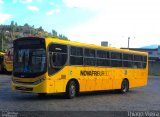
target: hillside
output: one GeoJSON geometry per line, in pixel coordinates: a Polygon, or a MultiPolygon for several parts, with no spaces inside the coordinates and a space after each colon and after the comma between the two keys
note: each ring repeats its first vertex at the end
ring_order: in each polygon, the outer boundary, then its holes
{"type": "Polygon", "coordinates": [[[4,51],[9,47],[11,46],[9,45],[12,45],[13,40],[17,38],[30,36],[43,37],[56,37],[62,39],[68,40],[68,38],[62,34],[58,34],[53,28],[51,33],[50,33],[46,31],[40,26],[39,28],[35,28],[34,25],[32,26],[26,23],[22,26],[18,25],[16,22],[12,21],[10,25],[0,25],[0,51],[4,51]]]}

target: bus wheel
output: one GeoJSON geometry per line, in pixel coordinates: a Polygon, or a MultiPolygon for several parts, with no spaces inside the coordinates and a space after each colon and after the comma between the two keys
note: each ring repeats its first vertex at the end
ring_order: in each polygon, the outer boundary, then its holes
{"type": "Polygon", "coordinates": [[[4,71],[3,66],[4,65],[0,64],[0,73],[3,73],[4,71]]]}
{"type": "Polygon", "coordinates": [[[121,91],[120,89],[121,93],[125,93],[129,91],[129,85],[128,80],[124,79],[121,85],[121,91]]]}
{"type": "Polygon", "coordinates": [[[66,95],[68,99],[71,99],[75,97],[76,95],[76,83],[74,81],[70,81],[68,85],[67,86],[66,95]]]}

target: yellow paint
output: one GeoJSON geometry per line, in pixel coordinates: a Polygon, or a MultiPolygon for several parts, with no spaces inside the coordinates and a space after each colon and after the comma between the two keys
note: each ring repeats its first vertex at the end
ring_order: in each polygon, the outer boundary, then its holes
{"type": "MultiPolygon", "coordinates": [[[[4,67],[4,65],[3,61],[0,61],[0,72],[3,71],[4,67]]],[[[1,52],[0,53],[0,58],[4,58],[5,53],[1,52]]]]}
{"type": "MultiPolygon", "coordinates": [[[[100,90],[119,89],[121,88],[121,84],[123,79],[127,78],[129,81],[129,88],[131,88],[148,85],[147,84],[148,72],[148,62],[147,65],[146,69],[128,68],[117,68],[111,67],[105,68],[107,67],[103,67],[77,66],[64,66],[60,71],[55,74],[51,76],[49,76],[47,71],[44,75],[34,78],[19,78],[13,77],[13,81],[17,80],[23,82],[34,82],[42,78],[46,79],[42,82],[38,84],[34,85],[29,85],[21,83],[18,83],[12,82],[12,88],[15,92],[15,87],[17,86],[21,87],[20,86],[29,88],[33,88],[33,91],[22,91],[24,92],[43,93],[58,93],[65,92],[67,84],[70,80],[74,78],[75,79],[79,82],[80,86],[80,92],[91,91],[100,90]],[[82,70],[95,71],[104,71],[106,75],[102,76],[80,76],[80,71],[84,71],[82,70]]],[[[71,45],[84,47],[91,48],[107,50],[114,50],[114,51],[130,53],[144,55],[148,56],[148,54],[144,52],[140,52],[127,50],[119,49],[108,47],[103,47],[95,45],[84,44],[76,42],[62,40],[50,38],[46,38],[48,39],[45,39],[47,48],[50,43],[55,43],[66,44],[71,45]]]]}
{"type": "Polygon", "coordinates": [[[12,72],[13,68],[13,59],[12,61],[13,55],[13,48],[9,48],[4,56],[4,62],[3,60],[4,65],[4,69],[9,72],[12,72]],[[10,56],[7,55],[10,54],[10,56]]]}
{"type": "Polygon", "coordinates": [[[13,68],[13,61],[11,60],[4,60],[4,67],[6,71],[11,72],[12,72],[13,68]]]}
{"type": "Polygon", "coordinates": [[[4,56],[5,53],[1,52],[0,51],[0,56],[4,56]]]}

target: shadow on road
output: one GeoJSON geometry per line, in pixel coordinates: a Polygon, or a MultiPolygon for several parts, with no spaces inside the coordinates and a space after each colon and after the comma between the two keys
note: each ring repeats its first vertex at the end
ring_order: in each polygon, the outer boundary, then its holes
{"type": "Polygon", "coordinates": [[[4,72],[0,72],[0,75],[12,75],[12,72],[8,72],[6,71],[4,72]]]}
{"type": "MultiPolygon", "coordinates": [[[[33,101],[48,100],[66,100],[64,99],[68,100],[65,95],[66,94],[50,94],[43,96],[38,96],[38,94],[30,94],[26,93],[28,94],[22,93],[12,93],[13,95],[12,94],[12,98],[15,102],[15,100],[19,101],[17,100],[22,101],[26,101],[24,100],[33,101]]],[[[94,96],[94,97],[97,96],[97,97],[104,96],[111,96],[113,95],[118,96],[116,95],[122,96],[130,94],[134,94],[133,95],[136,93],[138,93],[138,92],[134,90],[130,90],[130,91],[126,93],[128,94],[123,94],[118,91],[114,90],[110,91],[102,91],[90,92],[80,93],[76,98],[75,96],[75,100],[77,98],[86,98],[94,96]]]]}

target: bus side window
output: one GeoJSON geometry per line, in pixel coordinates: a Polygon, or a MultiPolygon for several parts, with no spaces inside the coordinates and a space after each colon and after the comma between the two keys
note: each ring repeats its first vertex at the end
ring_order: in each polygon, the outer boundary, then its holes
{"type": "Polygon", "coordinates": [[[133,68],[137,68],[137,66],[135,65],[133,65],[133,68]]]}
{"type": "Polygon", "coordinates": [[[51,75],[57,72],[58,71],[66,64],[67,60],[67,53],[68,55],[67,45],[57,44],[52,44],[50,45],[49,46],[49,67],[48,65],[49,69],[48,67],[49,73],[49,75],[51,75]]]}
{"type": "Polygon", "coordinates": [[[73,65],[83,65],[83,48],[79,47],[75,47],[71,46],[70,49],[71,53],[70,54],[70,64],[73,65]]]}
{"type": "Polygon", "coordinates": [[[123,67],[131,68],[135,68],[137,67],[133,65],[133,54],[123,53],[123,59],[122,57],[123,61],[123,67]]]}
{"type": "Polygon", "coordinates": [[[142,63],[143,62],[134,62],[134,68],[143,68],[142,63]]]}
{"type": "Polygon", "coordinates": [[[144,68],[144,64],[143,66],[144,60],[147,58],[145,58],[141,55],[134,55],[134,65],[138,68],[144,68]]]}
{"type": "Polygon", "coordinates": [[[85,48],[84,51],[85,54],[84,59],[84,65],[91,66],[96,66],[96,61],[95,54],[95,50],[93,49],[85,48]]]}
{"type": "Polygon", "coordinates": [[[122,67],[122,53],[116,52],[111,52],[111,66],[114,67],[122,67]]]}

